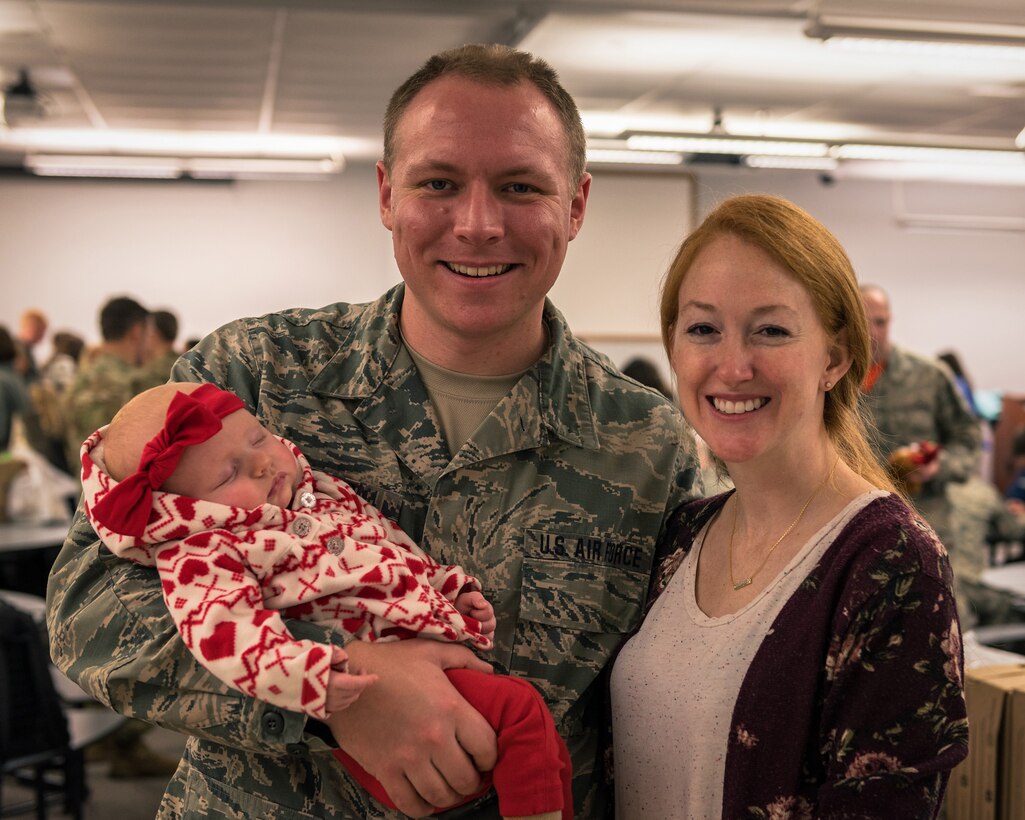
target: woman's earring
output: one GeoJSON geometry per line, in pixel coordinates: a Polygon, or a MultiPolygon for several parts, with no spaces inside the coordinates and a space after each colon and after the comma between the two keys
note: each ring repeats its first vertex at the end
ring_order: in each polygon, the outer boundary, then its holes
{"type": "Polygon", "coordinates": [[[833,385],[833,383],[832,382],[827,380],[824,384],[824,387],[826,391],[830,390],[833,385]]]}

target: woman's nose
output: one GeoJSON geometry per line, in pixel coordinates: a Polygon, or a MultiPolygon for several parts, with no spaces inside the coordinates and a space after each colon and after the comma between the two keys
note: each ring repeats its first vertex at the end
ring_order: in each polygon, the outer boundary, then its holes
{"type": "Polygon", "coordinates": [[[727,340],[720,348],[721,358],[718,369],[721,379],[728,384],[738,384],[750,380],[753,376],[753,365],[751,353],[748,347],[743,340],[727,340]]]}

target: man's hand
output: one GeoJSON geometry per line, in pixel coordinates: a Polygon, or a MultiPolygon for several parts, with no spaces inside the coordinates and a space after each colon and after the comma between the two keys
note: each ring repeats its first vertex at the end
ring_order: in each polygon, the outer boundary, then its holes
{"type": "Polygon", "coordinates": [[[340,746],[381,783],[399,810],[413,817],[429,815],[435,808],[449,807],[480,790],[479,771],[491,771],[497,759],[497,742],[492,727],[453,687],[442,670],[453,668],[467,668],[489,673],[492,668],[463,646],[421,639],[390,643],[367,644],[353,640],[347,646],[350,672],[376,675],[378,680],[347,708],[329,716],[326,722],[340,746]]]}

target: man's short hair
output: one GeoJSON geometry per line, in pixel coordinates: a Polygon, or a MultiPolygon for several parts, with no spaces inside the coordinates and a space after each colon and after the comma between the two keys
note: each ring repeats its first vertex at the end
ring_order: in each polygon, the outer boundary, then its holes
{"type": "Polygon", "coordinates": [[[565,131],[569,178],[574,186],[578,185],[584,174],[586,165],[586,138],[576,103],[560,82],[557,73],[547,62],[528,53],[498,44],[470,44],[438,53],[430,58],[393,93],[386,110],[384,121],[384,165],[390,172],[395,158],[397,129],[402,116],[414,99],[429,83],[443,76],[455,75],[481,84],[510,87],[526,81],[532,84],[552,103],[565,131]]]}
{"type": "Polygon", "coordinates": [[[115,297],[108,301],[101,310],[99,319],[102,338],[106,341],[119,341],[125,338],[134,327],[146,321],[149,315],[147,309],[133,299],[126,297],[115,297]]]}
{"type": "Polygon", "coordinates": [[[156,310],[150,314],[153,325],[157,333],[163,341],[169,344],[174,342],[178,333],[178,320],[174,314],[166,310],[156,310]]]}

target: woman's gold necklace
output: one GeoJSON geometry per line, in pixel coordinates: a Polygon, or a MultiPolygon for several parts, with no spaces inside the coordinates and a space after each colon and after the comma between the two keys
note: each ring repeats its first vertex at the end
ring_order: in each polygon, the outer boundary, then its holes
{"type": "Polygon", "coordinates": [[[734,591],[738,591],[752,584],[754,578],[764,567],[772,553],[799,523],[813,500],[832,477],[839,461],[839,454],[830,471],[805,502],[796,518],[768,550],[758,567],[746,578],[738,582],[734,580],[733,563],[733,549],[735,532],[737,520],[737,512],[739,505],[736,498],[730,536],[728,557],[730,581],[733,586],[734,591]]]}

